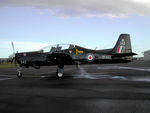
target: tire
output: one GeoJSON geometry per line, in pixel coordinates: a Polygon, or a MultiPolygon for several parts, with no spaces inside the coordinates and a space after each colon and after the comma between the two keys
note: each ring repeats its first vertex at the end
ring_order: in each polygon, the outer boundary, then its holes
{"type": "Polygon", "coordinates": [[[60,78],[65,74],[57,69],[56,72],[57,79],[58,78],[60,78]]]}
{"type": "Polygon", "coordinates": [[[18,78],[21,78],[22,77],[22,73],[20,72],[18,72],[17,75],[18,78]]]}

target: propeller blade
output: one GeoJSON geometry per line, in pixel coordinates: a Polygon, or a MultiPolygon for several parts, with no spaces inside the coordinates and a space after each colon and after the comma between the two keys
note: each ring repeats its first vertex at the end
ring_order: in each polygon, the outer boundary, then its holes
{"type": "Polygon", "coordinates": [[[12,44],[13,54],[15,54],[14,44],[12,40],[12,44]]]}
{"type": "Polygon", "coordinates": [[[11,57],[12,57],[12,61],[10,62],[14,63],[16,68],[17,68],[17,60],[15,54],[14,44],[12,40],[12,44],[13,54],[11,57]]]}

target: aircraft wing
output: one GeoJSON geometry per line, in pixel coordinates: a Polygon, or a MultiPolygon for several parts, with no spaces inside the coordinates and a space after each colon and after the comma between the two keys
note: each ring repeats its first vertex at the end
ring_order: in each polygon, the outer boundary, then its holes
{"type": "Polygon", "coordinates": [[[52,60],[56,62],[55,63],[59,65],[59,64],[63,64],[67,65],[74,64],[75,63],[73,59],[72,60],[72,56],[67,53],[59,52],[55,52],[50,54],[50,58],[53,58],[50,60],[54,59],[52,60]]]}

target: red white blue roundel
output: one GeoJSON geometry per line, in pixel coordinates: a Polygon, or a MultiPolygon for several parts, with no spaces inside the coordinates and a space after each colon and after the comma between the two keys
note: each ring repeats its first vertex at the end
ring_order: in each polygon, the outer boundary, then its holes
{"type": "Polygon", "coordinates": [[[90,62],[94,61],[95,58],[93,54],[89,53],[91,54],[87,54],[86,58],[88,62],[90,62]]]}

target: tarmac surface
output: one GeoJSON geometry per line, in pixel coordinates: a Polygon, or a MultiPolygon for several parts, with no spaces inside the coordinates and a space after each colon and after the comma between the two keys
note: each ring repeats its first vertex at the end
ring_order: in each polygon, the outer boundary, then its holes
{"type": "Polygon", "coordinates": [[[90,65],[81,65],[80,69],[78,69],[74,66],[65,66],[65,75],[59,79],[55,77],[56,66],[48,67],[43,67],[39,70],[31,68],[23,70],[23,77],[19,79],[16,76],[16,69],[0,69],[0,113],[150,113],[150,62],[131,62],[133,63],[121,64],[112,64],[90,65]]]}

